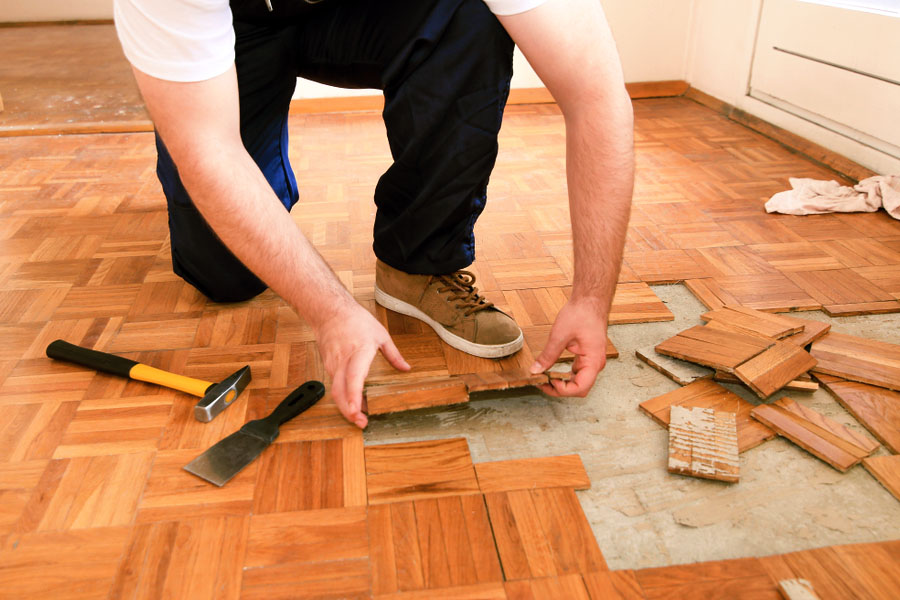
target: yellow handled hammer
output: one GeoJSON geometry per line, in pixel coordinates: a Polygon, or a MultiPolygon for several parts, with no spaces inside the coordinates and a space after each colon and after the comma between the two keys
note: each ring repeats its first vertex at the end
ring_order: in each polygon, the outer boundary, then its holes
{"type": "Polygon", "coordinates": [[[103,372],[159,385],[188,393],[201,398],[194,408],[194,416],[199,421],[208,422],[229,406],[246,387],[252,378],[249,365],[243,367],[219,383],[214,383],[179,375],[152,367],[123,357],[74,345],[62,340],[56,340],[48,345],[46,353],[49,358],[71,362],[103,372]]]}

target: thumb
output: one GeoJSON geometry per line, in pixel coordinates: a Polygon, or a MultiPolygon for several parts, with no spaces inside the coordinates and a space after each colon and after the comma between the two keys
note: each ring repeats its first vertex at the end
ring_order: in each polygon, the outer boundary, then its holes
{"type": "Polygon", "coordinates": [[[397,369],[403,371],[407,371],[411,369],[410,365],[406,361],[390,337],[380,346],[380,350],[389,363],[397,369]]]}
{"type": "Polygon", "coordinates": [[[535,374],[543,372],[550,368],[557,360],[565,348],[568,340],[551,329],[550,335],[544,348],[531,367],[529,372],[535,374]]]}

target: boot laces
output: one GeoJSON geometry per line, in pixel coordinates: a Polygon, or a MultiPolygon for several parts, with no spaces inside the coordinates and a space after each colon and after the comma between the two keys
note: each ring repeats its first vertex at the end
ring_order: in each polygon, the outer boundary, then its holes
{"type": "Polygon", "coordinates": [[[444,285],[436,290],[439,294],[450,293],[449,301],[454,302],[455,309],[464,310],[464,316],[468,316],[476,312],[493,307],[493,303],[478,294],[478,290],[474,287],[475,275],[469,271],[461,270],[448,275],[441,275],[433,276],[433,280],[439,281],[444,285]]]}

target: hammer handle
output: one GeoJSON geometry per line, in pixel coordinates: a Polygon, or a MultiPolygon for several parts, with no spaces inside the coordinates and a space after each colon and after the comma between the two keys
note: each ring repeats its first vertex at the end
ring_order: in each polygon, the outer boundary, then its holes
{"type": "Polygon", "coordinates": [[[171,373],[119,356],[74,345],[62,340],[56,340],[48,345],[46,353],[48,357],[73,363],[103,372],[159,385],[188,393],[202,398],[208,389],[214,384],[209,382],[171,373]]]}

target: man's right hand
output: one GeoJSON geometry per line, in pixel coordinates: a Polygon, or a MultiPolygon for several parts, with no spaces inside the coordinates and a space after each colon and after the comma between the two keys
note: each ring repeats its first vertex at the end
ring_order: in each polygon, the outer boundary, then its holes
{"type": "Polygon", "coordinates": [[[391,365],[402,371],[407,371],[411,368],[404,359],[385,328],[363,307],[357,304],[339,312],[316,328],[316,336],[325,367],[332,379],[331,395],[346,420],[364,429],[369,421],[362,411],[362,397],[364,382],[376,352],[380,350],[391,365]]]}

